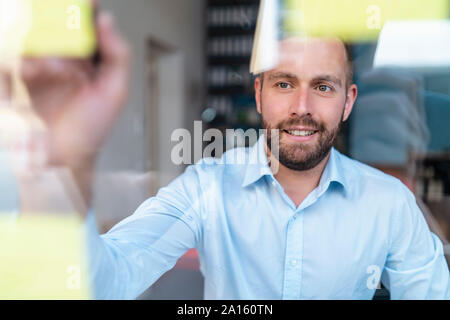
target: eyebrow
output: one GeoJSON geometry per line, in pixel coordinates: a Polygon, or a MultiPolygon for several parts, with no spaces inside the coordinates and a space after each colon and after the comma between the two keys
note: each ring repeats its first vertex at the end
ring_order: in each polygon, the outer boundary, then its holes
{"type": "Polygon", "coordinates": [[[342,83],[340,79],[332,75],[320,75],[312,79],[312,82],[315,83],[316,83],[324,81],[330,82],[336,84],[334,85],[342,86],[342,83]]]}
{"type": "Polygon", "coordinates": [[[297,80],[297,76],[293,74],[286,72],[276,72],[278,73],[271,74],[268,76],[269,80],[274,80],[282,78],[283,79],[297,80]]]}
{"type": "MultiPolygon", "coordinates": [[[[313,83],[318,83],[324,81],[330,82],[336,84],[334,85],[342,86],[342,81],[338,78],[335,76],[327,74],[323,74],[325,75],[320,75],[315,77],[310,81],[313,83]]],[[[292,81],[296,81],[298,80],[297,76],[291,73],[287,72],[275,72],[277,73],[270,74],[268,78],[273,81],[273,80],[282,79],[289,79],[292,81]]]]}

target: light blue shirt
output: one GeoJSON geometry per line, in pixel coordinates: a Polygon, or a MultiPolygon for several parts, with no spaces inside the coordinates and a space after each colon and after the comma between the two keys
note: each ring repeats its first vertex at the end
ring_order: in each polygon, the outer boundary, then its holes
{"type": "Polygon", "coordinates": [[[389,289],[392,299],[450,299],[449,269],[445,260],[441,241],[430,232],[413,194],[397,179],[345,156],[333,149],[318,185],[297,208],[273,175],[264,152],[264,138],[260,139],[252,148],[240,148],[226,152],[221,159],[205,159],[192,166],[155,196],[142,203],[134,214],[119,223],[103,236],[96,234],[94,215],[90,214],[87,221],[91,259],[91,273],[96,299],[135,299],[163,274],[174,266],[178,259],[190,248],[196,248],[199,253],[201,271],[205,277],[204,294],[206,299],[372,299],[379,279],[389,289]],[[245,155],[247,161],[233,164],[245,155]]]}
{"type": "Polygon", "coordinates": [[[10,160],[6,151],[0,147],[0,202],[0,217],[6,215],[12,219],[17,217],[19,212],[19,205],[20,201],[19,196],[19,189],[17,181],[10,164],[10,160]]]}

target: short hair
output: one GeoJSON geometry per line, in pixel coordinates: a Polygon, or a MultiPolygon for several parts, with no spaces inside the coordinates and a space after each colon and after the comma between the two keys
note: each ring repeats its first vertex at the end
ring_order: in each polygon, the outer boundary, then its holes
{"type": "Polygon", "coordinates": [[[346,77],[347,77],[346,81],[347,89],[349,88],[352,83],[353,85],[354,66],[353,61],[352,47],[350,44],[343,41],[342,40],[343,46],[344,44],[347,60],[347,72],[346,77]]]}

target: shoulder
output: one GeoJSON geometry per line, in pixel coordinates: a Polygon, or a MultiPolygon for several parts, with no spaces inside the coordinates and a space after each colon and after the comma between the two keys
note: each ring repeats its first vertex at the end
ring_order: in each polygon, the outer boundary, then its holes
{"type": "Polygon", "coordinates": [[[182,189],[187,193],[192,193],[192,190],[197,189],[197,192],[203,193],[209,190],[216,190],[225,184],[228,186],[233,185],[237,185],[243,181],[247,166],[247,161],[249,152],[249,148],[235,148],[227,151],[220,157],[215,158],[213,157],[202,158],[194,164],[187,166],[182,174],[173,180],[165,189],[168,190],[175,188],[179,190],[182,189]]]}
{"type": "Polygon", "coordinates": [[[364,208],[366,213],[371,212],[377,217],[378,221],[386,221],[386,228],[390,234],[389,239],[393,240],[403,227],[415,228],[412,226],[424,225],[423,215],[417,204],[415,196],[401,180],[363,163],[340,154],[341,166],[348,175],[347,179],[350,192],[348,192],[348,200],[360,205],[364,208]]]}
{"type": "Polygon", "coordinates": [[[189,166],[186,170],[186,172],[190,171],[194,171],[201,177],[205,176],[210,177],[220,175],[224,173],[231,174],[239,172],[240,174],[245,169],[248,161],[249,155],[249,148],[244,148],[234,148],[227,151],[223,153],[221,157],[214,158],[214,157],[203,158],[193,165],[189,166]]]}
{"type": "Polygon", "coordinates": [[[397,178],[391,175],[385,173],[380,170],[344,155],[337,152],[340,165],[345,174],[351,190],[355,193],[361,195],[364,193],[369,193],[373,196],[383,196],[389,198],[398,198],[398,196],[410,198],[412,194],[406,186],[397,178]]]}

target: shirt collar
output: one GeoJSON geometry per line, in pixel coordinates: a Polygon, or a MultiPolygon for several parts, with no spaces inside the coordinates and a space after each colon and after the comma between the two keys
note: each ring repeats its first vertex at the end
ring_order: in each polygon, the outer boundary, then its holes
{"type": "Polygon", "coordinates": [[[247,165],[245,175],[243,181],[242,186],[245,187],[257,181],[262,177],[266,175],[274,176],[269,166],[267,157],[265,149],[265,136],[261,135],[256,143],[250,148],[249,155],[249,161],[247,165]]]}
{"type": "Polygon", "coordinates": [[[343,186],[345,190],[348,186],[347,177],[346,179],[345,170],[342,164],[341,159],[342,155],[333,147],[331,151],[329,159],[322,174],[320,181],[319,186],[328,187],[331,182],[336,182],[343,186]]]}
{"type": "MultiPolygon", "coordinates": [[[[242,186],[245,187],[256,182],[265,175],[274,176],[269,166],[267,156],[265,149],[265,142],[264,135],[261,135],[257,142],[250,148],[248,162],[242,186]]],[[[319,183],[319,188],[327,188],[331,182],[336,182],[340,184],[345,188],[348,188],[348,183],[344,173],[344,169],[341,162],[341,155],[333,146],[330,156],[319,183]]]]}

